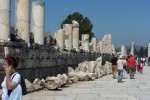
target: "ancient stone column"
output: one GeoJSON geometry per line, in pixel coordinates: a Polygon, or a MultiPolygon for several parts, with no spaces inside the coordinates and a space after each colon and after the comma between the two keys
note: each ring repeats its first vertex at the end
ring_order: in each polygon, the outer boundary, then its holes
{"type": "Polygon", "coordinates": [[[65,30],[61,29],[57,31],[56,34],[56,42],[58,46],[60,49],[60,50],[64,50],[64,31],[65,30]]]}
{"type": "Polygon", "coordinates": [[[15,29],[17,33],[17,38],[23,40],[25,42],[29,42],[29,36],[30,24],[29,26],[30,22],[30,19],[29,21],[30,17],[30,0],[16,0],[16,25],[15,29]]]}
{"type": "Polygon", "coordinates": [[[108,43],[112,43],[112,35],[110,34],[107,35],[108,39],[108,43]]]}
{"type": "MultiPolygon", "coordinates": [[[[106,45],[106,53],[110,53],[111,52],[111,43],[108,42],[108,40],[107,40],[107,45],[106,45]]],[[[107,38],[108,39],[108,38],[107,38]]]]}
{"type": "Polygon", "coordinates": [[[115,50],[115,46],[116,45],[112,44],[112,48],[110,49],[112,49],[112,53],[115,54],[116,53],[115,50]]]}
{"type": "Polygon", "coordinates": [[[45,3],[40,1],[35,1],[37,2],[33,2],[32,5],[32,31],[34,35],[34,41],[36,44],[40,44],[43,45],[44,43],[44,37],[45,25],[44,27],[45,23],[45,3]]]}
{"type": "Polygon", "coordinates": [[[134,56],[135,43],[133,41],[131,47],[130,55],[134,56]]]}
{"type": "Polygon", "coordinates": [[[82,34],[82,49],[86,51],[89,51],[89,34],[82,34]]]}
{"type": "Polygon", "coordinates": [[[150,57],[150,42],[148,45],[148,57],[150,57]]]}
{"type": "Polygon", "coordinates": [[[96,37],[92,37],[91,41],[94,53],[95,51],[96,53],[96,49],[97,43],[96,37]]]}
{"type": "Polygon", "coordinates": [[[103,45],[103,41],[101,40],[99,41],[100,53],[101,53],[105,52],[103,50],[104,46],[103,45]]]}
{"type": "Polygon", "coordinates": [[[11,0],[0,0],[0,40],[9,41],[10,39],[10,8],[11,0]]]}
{"type": "Polygon", "coordinates": [[[72,24],[63,24],[63,28],[65,33],[65,47],[67,50],[71,50],[73,46],[73,37],[72,33],[73,29],[72,28],[72,24]]]}
{"type": "Polygon", "coordinates": [[[79,28],[73,28],[73,49],[78,50],[79,48],[79,28]]]}
{"type": "Polygon", "coordinates": [[[126,56],[126,49],[125,45],[121,45],[121,54],[122,56],[126,56]]]}

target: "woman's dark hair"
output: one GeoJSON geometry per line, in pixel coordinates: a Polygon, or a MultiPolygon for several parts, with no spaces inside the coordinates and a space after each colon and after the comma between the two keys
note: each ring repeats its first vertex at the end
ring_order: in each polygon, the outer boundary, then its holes
{"type": "Polygon", "coordinates": [[[18,57],[16,58],[11,56],[7,56],[4,60],[9,64],[7,65],[12,65],[12,67],[16,70],[19,64],[20,59],[18,57]]]}

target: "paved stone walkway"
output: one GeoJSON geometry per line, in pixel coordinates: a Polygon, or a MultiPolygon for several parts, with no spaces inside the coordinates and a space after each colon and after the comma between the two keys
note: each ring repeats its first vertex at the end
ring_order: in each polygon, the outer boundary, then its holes
{"type": "Polygon", "coordinates": [[[111,75],[105,76],[99,79],[97,79],[94,81],[83,82],[79,82],[75,84],[73,84],[67,87],[63,88],[58,91],[53,91],[43,90],[25,95],[24,97],[23,95],[23,100],[150,100],[150,67],[146,66],[144,68],[144,73],[142,74],[137,73],[135,76],[136,79],[129,79],[129,75],[127,74],[125,75],[125,79],[122,80],[125,82],[121,83],[118,83],[116,79],[112,79],[112,77],[111,75]]]}

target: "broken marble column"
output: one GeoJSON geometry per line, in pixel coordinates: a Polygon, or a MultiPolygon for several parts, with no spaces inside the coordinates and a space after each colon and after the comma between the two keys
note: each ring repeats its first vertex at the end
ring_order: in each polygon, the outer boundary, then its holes
{"type": "Polygon", "coordinates": [[[107,53],[107,45],[108,43],[107,42],[108,38],[107,40],[107,35],[103,35],[105,36],[102,38],[103,43],[102,41],[103,49],[103,53],[107,53]]]}
{"type": "Polygon", "coordinates": [[[112,54],[115,54],[116,53],[115,49],[115,45],[113,43],[111,47],[112,51],[112,54]]]}
{"type": "Polygon", "coordinates": [[[30,0],[16,0],[16,25],[15,29],[17,34],[17,39],[20,39],[25,42],[29,42],[29,38],[30,26],[30,0]]]}
{"type": "Polygon", "coordinates": [[[10,10],[11,0],[0,0],[0,40],[9,41],[10,39],[10,13],[11,11],[10,10]]]}
{"type": "Polygon", "coordinates": [[[112,43],[112,35],[110,34],[107,35],[108,39],[108,43],[112,43]]]}
{"type": "Polygon", "coordinates": [[[108,43],[107,46],[107,53],[111,54],[111,45],[112,47],[111,43],[108,43]]]}
{"type": "Polygon", "coordinates": [[[96,37],[92,37],[91,41],[94,53],[95,51],[96,53],[96,49],[97,43],[96,37]]]}
{"type": "Polygon", "coordinates": [[[134,56],[135,43],[133,41],[131,47],[130,55],[134,56]]]}
{"type": "Polygon", "coordinates": [[[148,45],[148,57],[150,57],[150,42],[148,45]]]}
{"type": "Polygon", "coordinates": [[[77,21],[73,20],[72,19],[73,32],[73,49],[77,50],[78,52],[79,48],[79,23],[77,21]]]}
{"type": "Polygon", "coordinates": [[[86,51],[89,51],[89,34],[82,34],[82,49],[86,51]]]}
{"type": "Polygon", "coordinates": [[[73,40],[72,29],[73,31],[72,27],[73,29],[72,24],[63,24],[63,28],[65,33],[64,37],[65,35],[64,40],[65,38],[65,49],[70,50],[72,49],[73,45],[73,40]]]}
{"type": "Polygon", "coordinates": [[[126,56],[126,49],[125,45],[121,45],[121,54],[122,56],[126,56]]]}
{"type": "Polygon", "coordinates": [[[73,28],[73,49],[78,50],[79,48],[79,28],[73,28]]]}
{"type": "Polygon", "coordinates": [[[32,31],[34,35],[34,43],[43,45],[44,43],[44,34],[45,28],[44,30],[45,26],[44,27],[45,23],[45,3],[40,1],[35,1],[37,2],[33,2],[32,7],[32,31]]]}
{"type": "Polygon", "coordinates": [[[103,43],[103,41],[101,39],[99,42],[100,53],[104,53],[103,48],[104,48],[103,43]]]}
{"type": "Polygon", "coordinates": [[[64,50],[64,31],[65,30],[61,29],[56,32],[56,37],[55,35],[56,39],[56,43],[60,50],[64,50]]]}

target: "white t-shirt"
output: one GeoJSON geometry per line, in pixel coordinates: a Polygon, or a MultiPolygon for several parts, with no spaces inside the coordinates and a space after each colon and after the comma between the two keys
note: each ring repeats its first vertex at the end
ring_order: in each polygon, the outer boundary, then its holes
{"type": "Polygon", "coordinates": [[[117,64],[118,69],[123,69],[123,67],[126,62],[126,60],[118,59],[117,64]]]}
{"type": "MultiPolygon", "coordinates": [[[[3,82],[2,82],[1,86],[3,90],[3,94],[2,94],[2,100],[9,100],[9,96],[8,96],[8,90],[7,90],[7,86],[6,86],[6,75],[3,82]]],[[[19,73],[14,73],[13,75],[12,74],[10,78],[12,81],[16,82],[18,84],[21,82],[21,77],[19,73]],[[17,74],[14,76],[14,74],[17,74]],[[12,79],[12,77],[14,78],[12,79]],[[13,76],[14,76],[14,77],[13,76]]]]}

